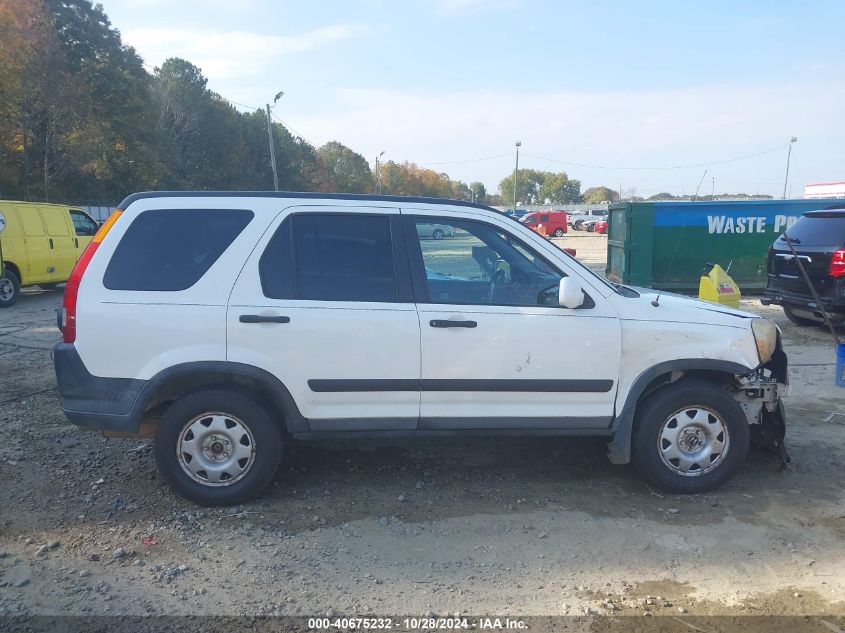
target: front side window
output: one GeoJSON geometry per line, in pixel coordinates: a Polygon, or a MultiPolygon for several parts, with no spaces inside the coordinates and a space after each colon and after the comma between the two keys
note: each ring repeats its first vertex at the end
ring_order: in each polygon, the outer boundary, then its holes
{"type": "MultiPolygon", "coordinates": [[[[451,220],[446,223],[454,234],[449,241],[419,240],[429,301],[433,303],[524,306],[557,305],[557,288],[563,275],[526,245],[498,227],[474,221],[451,220]]],[[[417,225],[429,222],[421,218],[413,220],[417,225]]]]}
{"type": "Polygon", "coordinates": [[[337,301],[387,302],[397,301],[397,288],[389,217],[385,215],[337,214],[297,214],[292,217],[292,245],[294,260],[294,282],[297,299],[337,301]]]}
{"type": "Polygon", "coordinates": [[[86,214],[80,211],[71,210],[70,213],[74,228],[77,236],[94,236],[98,228],[96,222],[86,214]]]}
{"type": "Polygon", "coordinates": [[[106,288],[113,290],[148,291],[180,291],[191,287],[205,274],[253,218],[253,211],[245,210],[160,209],[141,212],[128,228],[118,244],[105,272],[103,283],[106,288]]]}

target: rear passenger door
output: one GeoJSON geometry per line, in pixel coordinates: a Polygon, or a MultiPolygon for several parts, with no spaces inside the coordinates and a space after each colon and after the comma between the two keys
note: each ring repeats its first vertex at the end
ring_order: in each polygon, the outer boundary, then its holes
{"type": "Polygon", "coordinates": [[[306,206],[290,208],[281,213],[255,248],[234,287],[227,314],[227,360],[262,368],[277,377],[291,394],[310,431],[414,430],[419,418],[420,336],[398,209],[378,207],[332,207],[306,206]]]}

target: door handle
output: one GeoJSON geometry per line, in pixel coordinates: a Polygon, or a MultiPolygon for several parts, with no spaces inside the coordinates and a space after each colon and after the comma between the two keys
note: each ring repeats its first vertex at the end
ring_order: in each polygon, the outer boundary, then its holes
{"type": "Polygon", "coordinates": [[[441,328],[473,328],[477,327],[477,322],[469,320],[430,320],[430,327],[441,328]]]}
{"type": "Polygon", "coordinates": [[[74,244],[77,249],[78,247],[78,238],[74,238],[74,244]]]}
{"type": "Polygon", "coordinates": [[[50,249],[53,249],[54,247],[53,240],[54,239],[50,238],[47,240],[49,241],[49,245],[50,249]]]}
{"type": "Polygon", "coordinates": [[[290,323],[290,317],[286,316],[268,315],[244,314],[239,316],[239,321],[242,323],[252,324],[261,323],[290,323]]]}

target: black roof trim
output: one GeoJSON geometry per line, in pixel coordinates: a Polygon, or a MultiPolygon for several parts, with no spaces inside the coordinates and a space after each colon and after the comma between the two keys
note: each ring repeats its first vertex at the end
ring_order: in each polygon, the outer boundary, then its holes
{"type": "Polygon", "coordinates": [[[242,191],[152,191],[134,193],[127,196],[117,207],[124,210],[132,203],[140,199],[167,197],[241,197],[274,198],[323,199],[369,202],[376,201],[383,202],[408,203],[443,204],[481,209],[499,213],[495,208],[471,202],[443,198],[362,194],[311,192],[242,191]]]}
{"type": "Polygon", "coordinates": [[[845,206],[836,206],[823,209],[819,209],[805,212],[803,215],[807,217],[816,218],[832,217],[839,218],[845,217],[845,206]]]}

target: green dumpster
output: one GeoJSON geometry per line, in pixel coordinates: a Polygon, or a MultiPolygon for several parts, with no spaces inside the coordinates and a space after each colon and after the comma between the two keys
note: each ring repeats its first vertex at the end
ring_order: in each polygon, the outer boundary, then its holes
{"type": "Polygon", "coordinates": [[[845,206],[845,199],[798,199],[794,200],[767,200],[617,203],[609,207],[608,246],[606,276],[612,281],[629,285],[684,291],[697,291],[701,274],[707,263],[717,263],[726,269],[744,292],[763,290],[766,286],[766,254],[773,241],[806,211],[845,206]]]}

